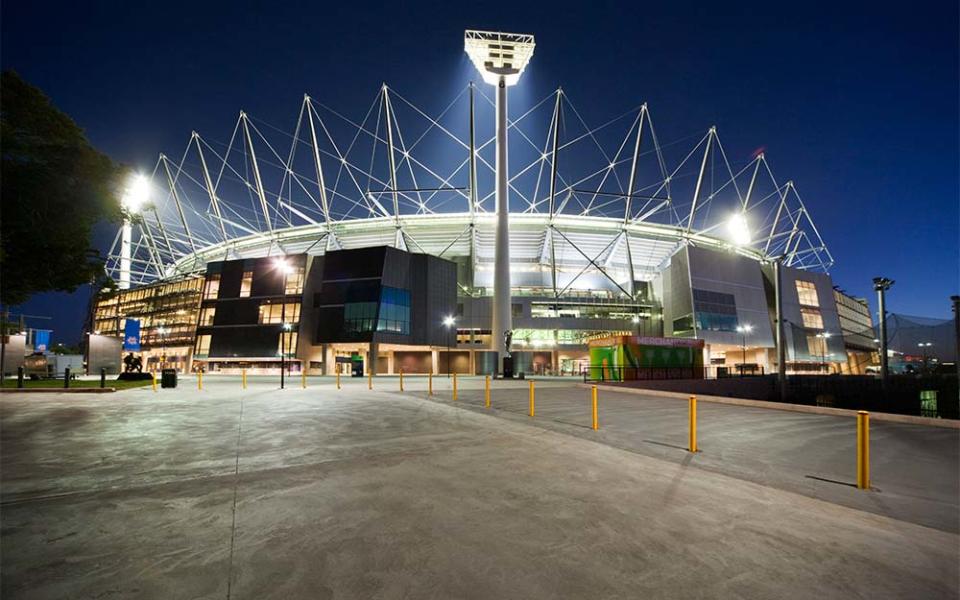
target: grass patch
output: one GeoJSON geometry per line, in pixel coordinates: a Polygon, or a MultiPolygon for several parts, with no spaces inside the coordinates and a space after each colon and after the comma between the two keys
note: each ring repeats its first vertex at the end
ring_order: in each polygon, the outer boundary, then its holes
{"type": "MultiPolygon", "coordinates": [[[[63,379],[31,380],[24,378],[24,388],[40,388],[63,389],[63,379]]],[[[151,382],[149,380],[143,381],[120,381],[115,379],[107,378],[105,387],[111,387],[119,390],[150,386],[151,382]]],[[[96,388],[100,387],[100,382],[97,378],[96,380],[73,380],[69,383],[71,388],[96,388]]],[[[17,387],[17,382],[15,378],[6,378],[2,380],[2,387],[8,389],[17,387]]]]}

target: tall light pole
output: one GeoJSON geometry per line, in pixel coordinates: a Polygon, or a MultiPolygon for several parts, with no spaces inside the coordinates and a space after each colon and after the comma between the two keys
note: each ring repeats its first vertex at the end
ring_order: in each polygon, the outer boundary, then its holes
{"type": "Polygon", "coordinates": [[[879,326],[880,353],[881,369],[881,377],[882,383],[885,389],[888,378],[888,345],[885,301],[885,292],[895,283],[894,280],[884,277],[873,277],[874,289],[878,294],[879,326]]]}
{"type": "Polygon", "coordinates": [[[464,49],[486,83],[496,86],[496,159],[495,163],[496,179],[495,193],[496,199],[496,223],[492,324],[492,345],[498,356],[495,370],[501,370],[500,357],[510,352],[505,343],[507,332],[512,330],[512,319],[510,293],[509,218],[507,145],[508,129],[507,106],[507,88],[517,83],[520,76],[532,57],[535,45],[534,35],[467,30],[464,35],[464,49]]]}
{"type": "Polygon", "coordinates": [[[744,324],[736,326],[736,331],[740,333],[742,338],[742,360],[740,372],[741,372],[741,378],[743,375],[745,370],[746,360],[746,335],[752,331],[752,324],[744,324]]]}
{"type": "Polygon", "coordinates": [[[286,316],[285,312],[287,291],[286,291],[289,272],[293,270],[284,257],[276,260],[276,266],[280,271],[282,275],[282,286],[281,313],[281,320],[282,326],[279,347],[281,357],[280,366],[280,377],[281,389],[285,389],[286,346],[283,339],[288,336],[288,333],[291,329],[291,325],[286,322],[286,316]]]}
{"type": "Polygon", "coordinates": [[[448,316],[444,318],[443,323],[447,330],[447,345],[448,349],[447,358],[447,376],[449,379],[451,372],[451,354],[452,350],[451,335],[451,330],[455,323],[455,318],[452,316],[448,316]]]}
{"type": "Polygon", "coordinates": [[[157,329],[157,333],[160,337],[161,353],[161,371],[166,367],[166,345],[165,336],[168,330],[162,326],[157,329]]]}

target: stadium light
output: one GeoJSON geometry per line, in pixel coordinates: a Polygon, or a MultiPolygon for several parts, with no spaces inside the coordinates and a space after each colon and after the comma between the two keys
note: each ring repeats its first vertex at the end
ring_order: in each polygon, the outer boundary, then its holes
{"type": "Polygon", "coordinates": [[[736,213],[731,216],[727,222],[727,231],[730,239],[736,246],[743,246],[751,244],[751,235],[748,223],[744,213],[736,213]]]}
{"type": "Polygon", "coordinates": [[[485,83],[496,86],[496,149],[495,170],[496,226],[494,260],[492,327],[492,348],[497,354],[495,372],[501,369],[500,358],[509,356],[508,340],[512,337],[512,311],[510,295],[511,285],[509,235],[509,179],[507,159],[508,135],[507,98],[507,88],[516,84],[533,55],[535,44],[534,35],[472,30],[466,30],[464,34],[464,50],[480,73],[485,83]]]}
{"type": "Polygon", "coordinates": [[[121,205],[124,210],[131,215],[139,213],[149,200],[151,195],[151,185],[149,179],[144,175],[139,173],[132,176],[128,182],[127,186],[121,199],[121,205]]]}

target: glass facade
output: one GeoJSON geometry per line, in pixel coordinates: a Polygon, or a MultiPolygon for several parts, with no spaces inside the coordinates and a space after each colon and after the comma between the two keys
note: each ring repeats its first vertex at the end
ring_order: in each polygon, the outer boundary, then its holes
{"type": "Polygon", "coordinates": [[[380,308],[378,319],[377,331],[389,332],[408,336],[410,332],[410,292],[402,289],[384,286],[381,291],[380,308]]]}
{"type": "Polygon", "coordinates": [[[798,296],[798,301],[801,306],[819,307],[819,303],[817,291],[814,283],[809,281],[797,280],[795,283],[798,296]]]}
{"type": "Polygon", "coordinates": [[[823,322],[821,313],[818,308],[801,307],[800,310],[804,327],[814,329],[823,329],[823,322]]]}
{"type": "Polygon", "coordinates": [[[205,280],[201,277],[192,277],[178,281],[160,283],[129,290],[120,290],[106,294],[100,294],[95,301],[92,318],[93,333],[117,337],[122,335],[125,319],[138,319],[141,326],[141,346],[148,348],[155,346],[193,345],[202,288],[205,280]]]}

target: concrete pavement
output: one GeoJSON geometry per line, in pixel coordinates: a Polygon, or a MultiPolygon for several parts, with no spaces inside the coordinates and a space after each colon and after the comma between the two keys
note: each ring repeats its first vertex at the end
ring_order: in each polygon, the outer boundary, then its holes
{"type": "MultiPolygon", "coordinates": [[[[201,392],[188,380],[179,390],[131,390],[105,396],[6,395],[0,399],[0,522],[3,598],[516,598],[661,597],[953,598],[958,594],[958,534],[820,500],[691,465],[700,456],[664,459],[518,421],[523,417],[496,418],[381,388],[398,382],[383,378],[370,393],[363,382],[345,380],[343,390],[335,390],[332,381],[312,381],[309,389],[276,390],[274,381],[253,379],[245,392],[234,379],[208,377],[201,392]]],[[[550,393],[557,397],[572,391],[561,382],[550,393]]]]}

